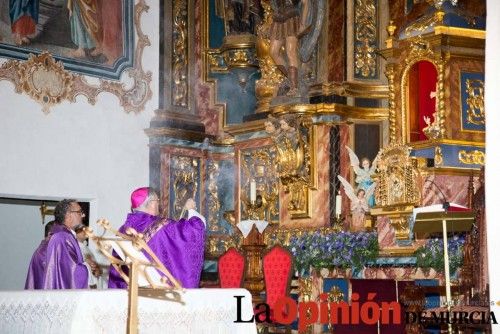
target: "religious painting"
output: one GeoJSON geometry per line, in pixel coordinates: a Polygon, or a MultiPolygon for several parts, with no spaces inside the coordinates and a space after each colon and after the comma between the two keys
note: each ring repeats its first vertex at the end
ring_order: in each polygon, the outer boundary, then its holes
{"type": "Polygon", "coordinates": [[[113,79],[119,79],[121,72],[125,69],[133,66],[134,33],[133,28],[133,17],[134,5],[133,0],[0,0],[0,56],[14,59],[27,60],[30,54],[39,54],[44,51],[48,51],[55,59],[63,62],[65,69],[89,75],[113,79]]]}

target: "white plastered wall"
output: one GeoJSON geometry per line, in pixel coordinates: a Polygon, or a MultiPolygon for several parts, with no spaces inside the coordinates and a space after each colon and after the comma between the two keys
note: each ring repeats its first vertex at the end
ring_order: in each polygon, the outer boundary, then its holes
{"type": "MultiPolygon", "coordinates": [[[[65,102],[52,108],[49,114],[43,114],[40,105],[26,96],[15,92],[13,84],[7,81],[0,81],[0,197],[37,198],[61,199],[69,197],[91,202],[90,225],[97,229],[95,223],[98,218],[107,218],[116,228],[122,224],[130,207],[129,195],[132,189],[149,184],[149,160],[148,139],[144,131],[158,105],[159,25],[159,6],[157,1],[148,1],[149,11],[143,14],[142,21],[143,32],[150,38],[151,46],[145,48],[142,62],[146,71],[151,71],[153,75],[151,86],[153,93],[152,99],[147,103],[144,111],[138,114],[126,114],[116,97],[108,93],[99,95],[96,105],[91,105],[81,96],[73,103],[65,102]]],[[[2,238],[16,238],[15,234],[9,233],[9,226],[17,223],[0,217],[0,243],[2,238]]],[[[11,258],[12,263],[0,263],[2,270],[7,270],[17,259],[11,258]]],[[[32,224],[40,224],[40,220],[36,220],[32,224]]],[[[35,240],[34,244],[38,245],[39,240],[35,240]]]]}

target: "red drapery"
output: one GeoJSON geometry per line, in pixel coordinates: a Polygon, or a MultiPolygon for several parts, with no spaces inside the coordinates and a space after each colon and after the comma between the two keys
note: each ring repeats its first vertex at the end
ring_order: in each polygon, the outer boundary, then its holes
{"type": "Polygon", "coordinates": [[[424,120],[424,116],[429,117],[432,123],[434,121],[433,114],[435,112],[436,98],[431,98],[430,93],[436,90],[437,78],[437,71],[434,65],[427,61],[421,61],[414,65],[418,67],[418,113],[419,135],[418,140],[424,140],[428,139],[422,130],[427,126],[424,120]]]}

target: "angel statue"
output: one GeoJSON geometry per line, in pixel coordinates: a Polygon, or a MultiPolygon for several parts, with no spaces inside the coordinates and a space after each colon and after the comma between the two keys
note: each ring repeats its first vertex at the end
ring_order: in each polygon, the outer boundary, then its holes
{"type": "Polygon", "coordinates": [[[430,92],[430,99],[434,98],[435,100],[435,106],[434,111],[432,115],[433,116],[433,120],[431,123],[431,118],[428,116],[423,116],[424,121],[427,126],[422,129],[422,132],[430,139],[436,139],[438,138],[440,134],[439,117],[439,112],[437,94],[437,89],[434,91],[430,92]]]}
{"type": "Polygon", "coordinates": [[[356,175],[355,181],[357,184],[357,189],[363,189],[368,200],[367,201],[369,207],[373,207],[375,204],[375,199],[372,192],[368,195],[368,190],[373,183],[371,176],[374,174],[377,167],[378,155],[373,161],[370,168],[370,161],[368,158],[364,157],[361,162],[362,168],[360,168],[360,163],[358,158],[354,151],[352,151],[347,145],[346,147],[347,151],[348,149],[350,161],[356,175]]]}
{"type": "Polygon", "coordinates": [[[366,190],[361,188],[359,188],[356,192],[351,185],[346,179],[339,175],[338,174],[338,178],[342,184],[345,192],[348,197],[351,201],[351,209],[352,219],[350,231],[355,232],[359,232],[364,230],[365,220],[365,213],[369,212],[370,209],[367,200],[371,196],[372,196],[375,189],[376,183],[372,183],[366,190]]]}

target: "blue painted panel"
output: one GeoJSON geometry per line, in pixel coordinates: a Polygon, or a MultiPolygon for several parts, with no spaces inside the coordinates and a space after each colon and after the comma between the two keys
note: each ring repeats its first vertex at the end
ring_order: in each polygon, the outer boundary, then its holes
{"type": "MultiPolygon", "coordinates": [[[[347,279],[329,278],[325,278],[323,282],[323,292],[328,293],[334,286],[338,287],[343,294],[343,301],[348,301],[349,295],[349,282],[347,279]]],[[[328,332],[328,325],[324,325],[323,330],[325,333],[328,332]]]]}
{"type": "Polygon", "coordinates": [[[416,157],[430,158],[433,159],[434,157],[435,149],[433,148],[427,148],[423,149],[416,149],[412,150],[410,155],[416,157]]]}
{"type": "Polygon", "coordinates": [[[484,73],[472,72],[461,72],[460,75],[461,111],[462,129],[466,131],[485,131],[485,124],[478,124],[481,118],[474,117],[469,117],[470,115],[468,111],[473,113],[479,115],[479,109],[474,107],[479,106],[479,101],[483,101],[482,107],[484,108],[484,73]],[[472,102],[472,107],[469,106],[468,102],[472,102]],[[479,95],[482,98],[474,98],[479,95]],[[475,100],[478,104],[473,103],[475,100]]]}
{"type": "Polygon", "coordinates": [[[349,283],[347,279],[331,278],[325,278],[323,282],[323,292],[328,292],[333,288],[331,287],[337,286],[341,291],[344,295],[343,301],[348,301],[349,283]]]}
{"type": "Polygon", "coordinates": [[[486,21],[484,17],[474,16],[473,19],[464,17],[457,7],[453,5],[448,1],[443,4],[443,10],[447,13],[444,17],[443,22],[445,26],[457,27],[473,29],[477,29],[486,30],[486,21]]]}
{"type": "Polygon", "coordinates": [[[216,15],[215,4],[216,0],[209,0],[209,48],[213,49],[216,48],[220,48],[223,43],[223,39],[225,36],[225,31],[224,22],[222,18],[216,15]]]}
{"type": "Polygon", "coordinates": [[[396,266],[394,267],[403,266],[414,266],[416,263],[416,258],[414,257],[380,257],[376,259],[374,263],[369,264],[369,265],[374,266],[396,266]]]}
{"type": "MultiPolygon", "coordinates": [[[[425,309],[433,308],[441,306],[440,305],[440,299],[439,294],[426,294],[425,299],[425,309]]],[[[438,286],[438,281],[434,279],[417,279],[416,281],[415,279],[415,284],[421,286],[438,286]]]]}
{"type": "Polygon", "coordinates": [[[256,69],[250,68],[252,69],[234,69],[227,73],[212,73],[211,77],[217,80],[217,98],[219,103],[224,102],[226,105],[226,116],[225,120],[226,124],[239,124],[243,122],[243,117],[254,113],[256,107],[255,86],[255,82],[260,76],[256,69]],[[242,85],[244,79],[246,84],[242,85]]]}
{"type": "MultiPolygon", "coordinates": [[[[472,168],[480,168],[482,165],[470,164],[465,164],[459,161],[459,153],[462,149],[468,152],[475,150],[484,152],[486,150],[483,148],[473,146],[444,144],[440,145],[443,159],[442,167],[449,167],[472,168]]],[[[411,156],[429,158],[434,159],[435,149],[433,148],[425,148],[423,149],[415,149],[411,152],[411,156]]]]}

